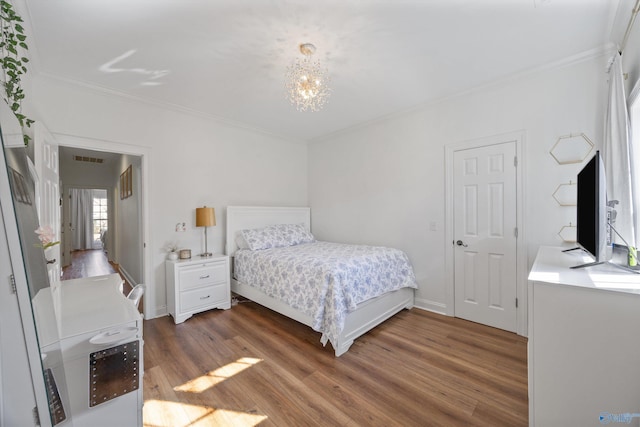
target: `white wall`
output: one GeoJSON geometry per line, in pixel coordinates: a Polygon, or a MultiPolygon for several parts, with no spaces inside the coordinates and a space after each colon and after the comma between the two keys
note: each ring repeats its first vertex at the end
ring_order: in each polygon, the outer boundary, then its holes
{"type": "Polygon", "coordinates": [[[105,189],[112,188],[113,184],[113,176],[115,172],[114,165],[105,162],[101,164],[77,161],[72,158],[70,154],[64,152],[64,148],[61,148],[59,157],[60,175],[63,185],[76,188],[96,188],[105,189]]]}
{"type": "Polygon", "coordinates": [[[524,236],[530,262],[534,258],[539,245],[559,245],[563,243],[557,234],[563,225],[575,224],[575,208],[559,206],[551,196],[559,184],[574,180],[581,165],[557,165],[548,152],[560,136],[583,132],[599,145],[602,139],[603,108],[606,85],[606,54],[512,78],[492,86],[426,106],[422,109],[384,120],[310,144],[309,149],[309,198],[312,209],[312,229],[319,239],[395,246],[406,251],[411,259],[420,287],[416,295],[416,305],[444,312],[446,308],[445,253],[453,249],[445,234],[445,175],[444,154],[446,145],[516,131],[524,131],[524,187],[525,225],[524,236]],[[436,222],[437,231],[430,231],[430,222],[436,222]]]}
{"type": "Polygon", "coordinates": [[[115,260],[119,265],[121,271],[133,286],[144,282],[143,265],[143,234],[141,224],[142,219],[141,174],[141,160],[138,156],[122,155],[114,177],[116,190],[113,194],[116,207],[115,212],[115,233],[111,233],[115,242],[116,250],[115,260]],[[120,176],[130,165],[132,169],[132,195],[124,199],[120,199],[120,176]]]}
{"type": "Polygon", "coordinates": [[[164,264],[165,254],[162,249],[168,242],[178,240],[181,247],[191,249],[193,254],[201,253],[204,247],[202,229],[195,228],[195,207],[206,205],[216,208],[217,226],[209,228],[209,249],[220,254],[224,250],[225,206],[236,204],[302,206],[307,205],[307,148],[305,144],[227,125],[206,117],[200,117],[63,82],[39,75],[34,81],[28,110],[35,119],[44,121],[47,127],[64,144],[79,143],[88,148],[127,153],[144,152],[143,166],[148,163],[148,182],[142,182],[142,191],[148,199],[149,232],[145,237],[145,242],[150,253],[151,265],[143,267],[150,273],[144,279],[149,287],[145,307],[148,317],[165,313],[166,305],[164,264]],[[175,233],[176,222],[186,222],[187,232],[175,233]]]}

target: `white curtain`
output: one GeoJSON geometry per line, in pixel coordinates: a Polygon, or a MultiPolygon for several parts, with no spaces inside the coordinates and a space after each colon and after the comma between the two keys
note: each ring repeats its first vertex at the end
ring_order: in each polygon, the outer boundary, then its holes
{"type": "Polygon", "coordinates": [[[76,189],[72,188],[70,191],[71,200],[70,207],[71,215],[70,219],[72,231],[72,250],[78,250],[93,249],[92,214],[93,201],[91,189],[76,189]]]}
{"type": "Polygon", "coordinates": [[[634,216],[634,220],[636,236],[635,235],[636,242],[640,242],[640,228],[638,222],[638,218],[640,214],[640,130],[640,79],[632,91],[629,100],[630,132],[630,140],[632,159],[632,188],[635,205],[634,216]]]}
{"type": "Polygon", "coordinates": [[[619,202],[614,206],[616,215],[612,225],[620,236],[612,231],[613,242],[622,244],[626,241],[629,246],[636,246],[635,239],[634,214],[635,206],[633,198],[632,175],[632,157],[629,136],[629,122],[624,85],[624,80],[620,55],[614,54],[609,72],[609,92],[608,105],[605,123],[604,148],[603,158],[604,157],[607,182],[607,200],[619,202]]]}

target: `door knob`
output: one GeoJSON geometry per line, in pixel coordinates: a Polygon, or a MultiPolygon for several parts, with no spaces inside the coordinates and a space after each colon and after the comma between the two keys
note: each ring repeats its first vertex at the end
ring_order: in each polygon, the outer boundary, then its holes
{"type": "Polygon", "coordinates": [[[456,243],[457,247],[458,246],[468,247],[468,245],[462,241],[461,240],[457,240],[456,243]]]}

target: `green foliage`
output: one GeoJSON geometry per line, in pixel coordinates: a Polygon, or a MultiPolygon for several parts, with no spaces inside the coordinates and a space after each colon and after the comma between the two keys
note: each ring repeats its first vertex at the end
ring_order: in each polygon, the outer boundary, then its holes
{"type": "MultiPolygon", "coordinates": [[[[22,52],[28,50],[24,28],[21,24],[23,20],[15,11],[12,5],[6,1],[0,0],[0,67],[4,74],[4,80],[1,82],[4,88],[4,99],[10,107],[20,124],[22,128],[31,126],[34,121],[25,116],[21,111],[22,100],[25,98],[24,92],[21,86],[21,76],[27,73],[27,69],[26,64],[30,61],[22,52]]],[[[25,145],[28,145],[30,138],[26,134],[23,136],[25,145]]]]}

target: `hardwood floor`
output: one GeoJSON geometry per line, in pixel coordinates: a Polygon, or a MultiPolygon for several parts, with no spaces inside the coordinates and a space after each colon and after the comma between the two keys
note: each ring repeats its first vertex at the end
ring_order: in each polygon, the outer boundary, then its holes
{"type": "Polygon", "coordinates": [[[225,425],[244,426],[445,426],[527,426],[528,420],[526,338],[485,326],[416,309],[400,313],[357,340],[346,354],[336,359],[330,344],[323,348],[319,341],[320,335],[305,326],[251,302],[245,302],[225,311],[214,310],[200,314],[176,326],[169,316],[145,322],[144,425],[150,427],[213,426],[225,425]]]}
{"type": "Polygon", "coordinates": [[[90,277],[114,273],[117,271],[114,268],[109,262],[105,253],[101,250],[81,250],[71,252],[72,261],[70,265],[63,268],[63,273],[62,280],[67,280],[79,278],[90,277]]]}
{"type": "MultiPolygon", "coordinates": [[[[72,261],[70,265],[63,268],[63,272],[61,280],[67,280],[81,278],[92,277],[115,273],[119,273],[123,280],[123,292],[126,296],[132,289],[131,285],[119,270],[118,265],[110,262],[103,250],[80,250],[71,252],[72,261]]],[[[139,308],[142,312],[144,305],[144,296],[139,304],[139,308]]]]}

